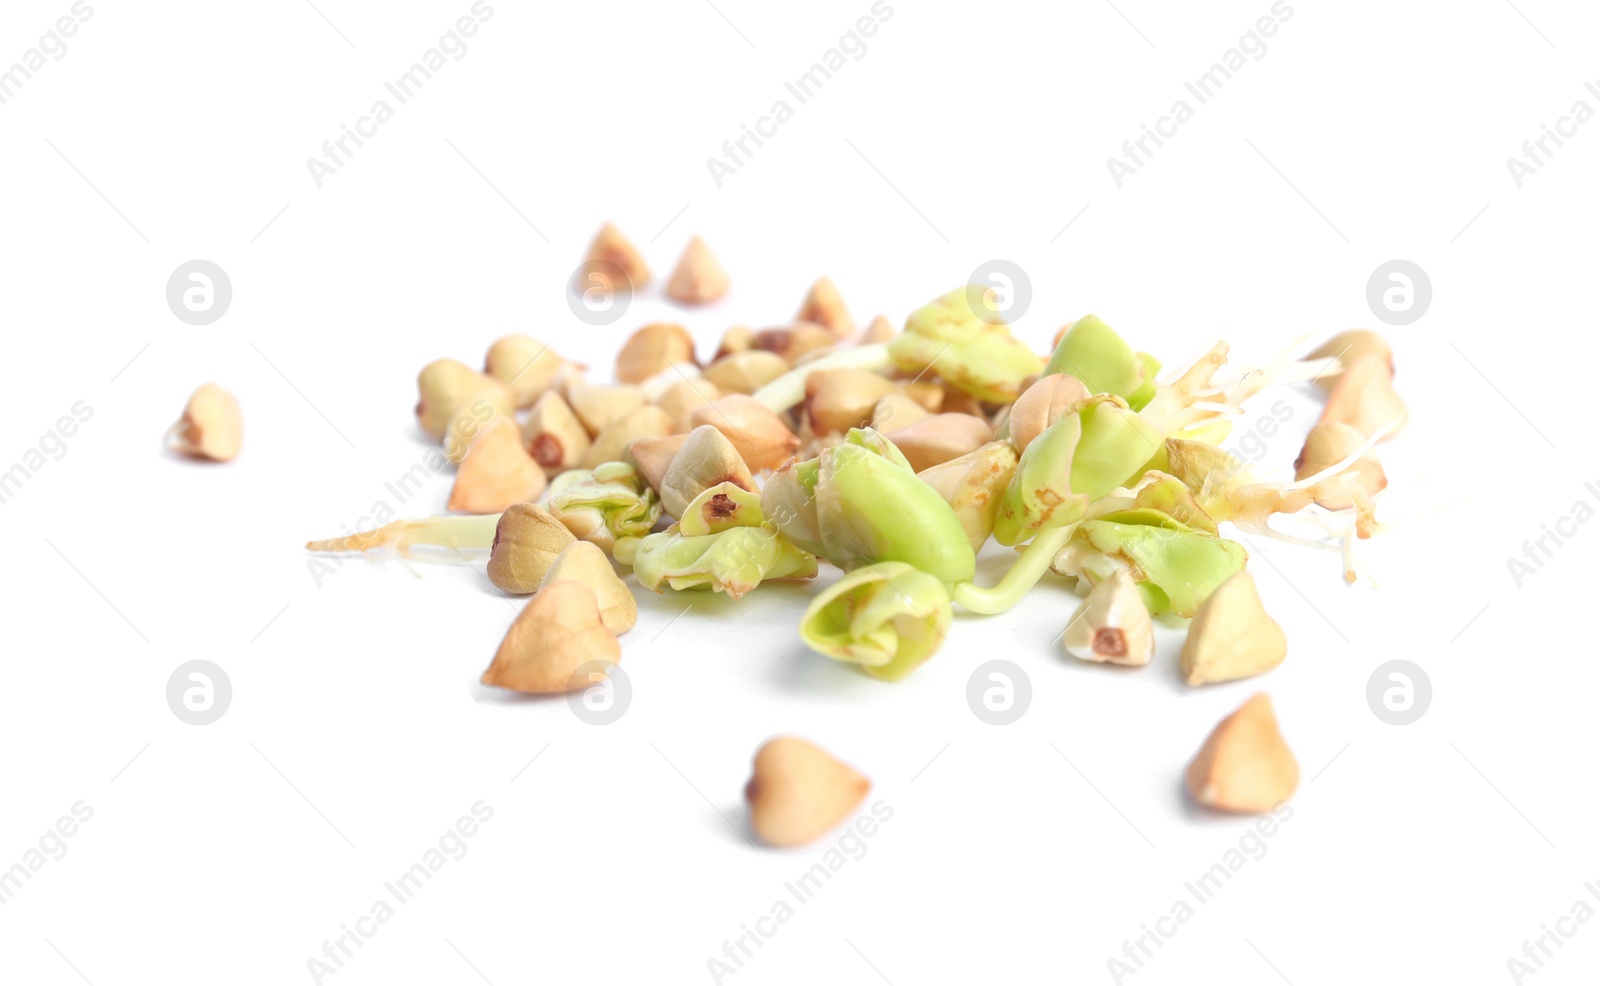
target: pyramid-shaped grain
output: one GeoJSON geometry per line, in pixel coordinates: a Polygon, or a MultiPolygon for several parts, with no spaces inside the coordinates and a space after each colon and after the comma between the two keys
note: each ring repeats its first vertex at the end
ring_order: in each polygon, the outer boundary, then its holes
{"type": "Polygon", "coordinates": [[[859,806],[872,786],[870,780],[810,742],[796,737],[778,737],[765,744],[756,754],[752,776],[745,790],[750,807],[752,828],[763,841],[773,846],[786,847],[805,845],[833,828],[859,806]]]}
{"type": "Polygon", "coordinates": [[[668,282],[666,292],[669,297],[683,304],[695,305],[713,302],[723,297],[728,290],[729,280],[725,270],[700,237],[696,234],[689,242],[668,282]]]}
{"type": "Polygon", "coordinates": [[[500,513],[512,504],[535,501],[546,487],[546,476],[524,447],[517,424],[511,418],[497,417],[474,439],[461,463],[448,504],[449,511],[476,514],[500,513]]]}
{"type": "Polygon", "coordinates": [[[1291,797],[1298,785],[1299,767],[1281,734],[1269,697],[1259,692],[1216,726],[1186,770],[1185,783],[1190,796],[1199,804],[1216,810],[1240,813],[1263,813],[1291,797]]]}
{"type": "MultiPolygon", "coordinates": [[[[625,292],[642,288],[649,282],[651,274],[648,267],[640,254],[615,226],[608,222],[597,233],[590,246],[585,259],[586,266],[602,262],[613,265],[627,277],[629,283],[610,286],[613,291],[625,292]]],[[[580,288],[590,288],[593,284],[583,284],[580,288]]]]}

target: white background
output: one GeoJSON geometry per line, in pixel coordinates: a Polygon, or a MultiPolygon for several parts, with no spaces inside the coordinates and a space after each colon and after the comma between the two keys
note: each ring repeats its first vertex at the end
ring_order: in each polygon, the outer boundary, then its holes
{"type": "MultiPolygon", "coordinates": [[[[1506,962],[1600,878],[1592,779],[1594,650],[1582,627],[1595,602],[1588,527],[1518,589],[1505,560],[1592,494],[1594,224],[1600,123],[1588,124],[1519,190],[1504,163],[1600,79],[1599,13],[1577,2],[1309,3],[1120,190],[1105,166],[1270,8],[1254,2],[909,3],[720,190],[704,164],[870,9],[867,0],[520,5],[500,0],[475,38],[320,190],[304,164],[470,9],[468,2],[99,3],[75,38],[0,109],[0,290],[5,301],[0,470],[21,458],[80,399],[94,416],[0,511],[5,543],[0,866],[10,866],[77,800],[95,815],[0,911],[8,983],[304,983],[313,957],[481,798],[494,818],[327,983],[712,982],[706,965],[821,855],[748,846],[740,797],[752,752],[776,731],[807,735],[868,773],[894,818],[732,978],[730,983],[1110,982],[1106,963],[1246,833],[1251,821],[1186,808],[1180,772],[1213,723],[1258,689],[1269,690],[1304,776],[1291,821],[1128,983],[1508,982],[1506,962]],[[1090,310],[1174,365],[1226,337],[1241,362],[1266,362],[1296,338],[1375,323],[1364,293],[1373,268],[1398,256],[1428,270],[1434,301],[1421,320],[1390,332],[1412,425],[1382,452],[1392,482],[1382,513],[1395,527],[1362,548],[1381,589],[1341,584],[1336,556],[1253,540],[1252,570],[1292,643],[1287,663],[1262,679],[1196,690],[1180,683],[1174,631],[1142,672],[1082,666],[1051,645],[1076,601],[1051,579],[1011,615],[958,619],[946,649],[905,683],[882,684],[804,650],[793,629],[812,587],[764,589],[741,601],[642,594],[639,624],[622,639],[634,704],[616,725],[587,727],[559,701],[504,700],[475,686],[515,609],[474,568],[352,563],[316,584],[300,544],[353,526],[382,499],[407,516],[441,511],[449,477],[402,505],[384,489],[426,451],[411,414],[416,370],[441,355],[474,362],[497,335],[526,330],[606,375],[618,340],[648,319],[682,319],[709,350],[728,323],[782,324],[816,275],[833,275],[858,320],[906,314],[995,257],[1023,265],[1035,294],[1016,331],[1042,351],[1058,326],[1090,310]],[[615,219],[664,277],[690,234],[703,233],[734,279],[722,304],[687,313],[647,296],[617,325],[592,329],[569,315],[562,288],[597,225],[615,219]],[[243,457],[223,468],[172,459],[159,441],[194,386],[210,379],[239,395],[247,424],[243,457]],[[1372,669],[1395,657],[1418,662],[1433,679],[1433,707],[1414,726],[1385,726],[1364,699],[1372,669]],[[172,269],[200,257],[232,275],[232,310],[203,329],[178,322],[163,300],[172,269]],[[1001,656],[1031,676],[1034,704],[1015,726],[983,725],[963,697],[973,667],[1001,656]],[[215,725],[184,725],[163,697],[172,669],[200,657],[227,669],[234,704],[215,725]]],[[[24,53],[70,3],[12,0],[0,8],[0,67],[24,53]]],[[[1537,984],[1590,981],[1600,962],[1600,927],[1589,923],[1548,962],[1537,984]]],[[[1295,408],[1262,468],[1286,468],[1317,411],[1313,390],[1268,395],[1295,408]]]]}

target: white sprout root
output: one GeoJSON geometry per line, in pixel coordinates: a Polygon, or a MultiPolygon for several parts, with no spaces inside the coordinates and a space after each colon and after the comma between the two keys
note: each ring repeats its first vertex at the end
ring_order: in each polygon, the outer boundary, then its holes
{"type": "Polygon", "coordinates": [[[492,548],[500,514],[474,516],[447,515],[420,519],[394,521],[380,528],[336,538],[307,542],[306,550],[319,553],[363,552],[381,548],[389,548],[408,558],[413,547],[426,546],[449,549],[459,553],[465,550],[487,550],[492,548]]]}
{"type": "Polygon", "coordinates": [[[1239,370],[1232,381],[1226,384],[1212,384],[1216,389],[1199,396],[1212,396],[1227,395],[1225,399],[1236,405],[1253,395],[1275,386],[1311,381],[1338,374],[1342,368],[1337,358],[1312,360],[1298,360],[1292,354],[1304,349],[1311,336],[1303,335],[1290,343],[1279,356],[1266,366],[1239,370]]]}
{"type": "Polygon", "coordinates": [[[1380,529],[1375,517],[1374,497],[1367,494],[1354,476],[1344,472],[1401,422],[1397,419],[1380,428],[1359,447],[1343,459],[1304,479],[1281,483],[1264,483],[1240,486],[1224,494],[1233,513],[1226,519],[1235,526],[1250,533],[1304,547],[1341,553],[1345,582],[1357,582],[1359,569],[1354,541],[1370,537],[1380,529]],[[1274,515],[1283,515],[1312,524],[1326,533],[1332,541],[1320,541],[1291,534],[1273,528],[1269,522],[1274,515]],[[1330,511],[1314,504],[1317,497],[1334,493],[1349,499],[1353,505],[1342,510],[1330,511]]]}
{"type": "Polygon", "coordinates": [[[1221,341],[1198,357],[1183,364],[1160,384],[1156,395],[1140,414],[1149,423],[1165,434],[1171,435],[1209,423],[1219,418],[1243,414],[1243,405],[1253,397],[1272,387],[1318,379],[1339,372],[1338,359],[1308,361],[1295,359],[1293,354],[1304,347],[1305,338],[1297,339],[1267,366],[1237,370],[1225,384],[1217,379],[1227,365],[1228,345],[1221,341]]]}

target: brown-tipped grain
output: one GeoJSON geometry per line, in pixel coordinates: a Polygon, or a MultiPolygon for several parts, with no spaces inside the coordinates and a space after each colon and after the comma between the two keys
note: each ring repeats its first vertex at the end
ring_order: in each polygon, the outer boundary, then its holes
{"type": "Polygon", "coordinates": [[[1152,619],[1133,578],[1126,572],[1118,569],[1095,585],[1073,615],[1062,636],[1063,645],[1069,654],[1082,660],[1126,666],[1140,666],[1148,664],[1154,656],[1154,632],[1152,619]]]}
{"type": "Polygon", "coordinates": [[[704,424],[695,428],[667,467],[658,490],[664,510],[674,518],[680,518],[691,502],[705,490],[726,482],[752,492],[757,488],[749,468],[731,440],[712,425],[704,424]]]}
{"type": "Polygon", "coordinates": [[[579,465],[591,444],[588,431],[562,396],[554,391],[547,391],[536,402],[522,429],[523,439],[535,461],[551,476],[579,465]]]}

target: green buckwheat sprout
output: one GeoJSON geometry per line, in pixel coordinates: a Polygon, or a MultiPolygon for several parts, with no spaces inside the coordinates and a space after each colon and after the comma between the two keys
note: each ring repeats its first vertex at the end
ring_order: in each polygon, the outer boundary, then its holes
{"type": "MultiPolygon", "coordinates": [[[[1136,594],[1149,614],[1249,627],[1262,618],[1242,609],[1208,614],[1208,599],[1251,598],[1237,579],[1250,558],[1226,528],[1341,553],[1347,581],[1355,579],[1354,543],[1379,531],[1373,500],[1386,484],[1373,448],[1405,423],[1385,345],[1323,347],[1312,360],[1286,353],[1264,367],[1232,370],[1223,341],[1161,379],[1162,361],[1137,349],[1094,314],[1071,322],[1045,357],[1000,322],[985,320],[985,288],[966,284],[913,310],[898,333],[881,317],[851,343],[848,315],[757,333],[729,330],[719,359],[755,348],[772,367],[749,397],[718,390],[741,379],[712,365],[703,379],[690,344],[675,356],[630,345],[624,383],[605,390],[617,412],[584,400],[583,366],[551,356],[550,372],[515,387],[516,413],[578,405],[561,419],[593,439],[630,410],[670,396],[671,413],[643,413],[638,439],[612,430],[583,468],[552,472],[537,506],[517,505],[547,537],[500,540],[497,516],[410,519],[307,545],[314,552],[429,549],[457,559],[492,548],[508,570],[542,571],[566,534],[593,544],[642,587],[659,593],[710,589],[736,600],[770,582],[814,580],[824,560],[838,575],[787,591],[811,594],[798,633],[807,648],[885,681],[900,680],[938,653],[952,632],[954,606],[976,617],[1004,613],[1046,579],[1082,595],[1107,582],[1090,606],[1113,644],[1136,594]],[[1302,453],[1295,479],[1266,481],[1222,448],[1248,400],[1271,386],[1333,380],[1317,443],[1302,453]],[[919,445],[917,472],[889,435],[918,420],[921,432],[963,413],[969,442],[919,445]],[[838,368],[866,387],[863,404],[832,403],[806,390],[810,374],[838,368]],[[1018,553],[994,585],[978,585],[978,554],[991,540],[1018,553]],[[1308,524],[1318,536],[1290,534],[1270,522],[1286,515],[1308,524]],[[894,395],[873,416],[859,417],[883,393],[894,395]],[[669,474],[667,503],[681,516],[665,516],[660,491],[669,474]],[[714,470],[701,460],[711,446],[719,454],[714,470]],[[702,458],[675,459],[684,447],[702,458]]],[[[507,383],[451,363],[453,391],[425,402],[431,408],[457,393],[508,393],[507,383]]],[[[607,650],[588,615],[562,612],[561,640],[607,650]]],[[[563,600],[587,600],[595,594],[563,590],[563,600]]],[[[534,666],[525,680],[557,681],[534,666]]],[[[1061,592],[1063,611],[1077,608],[1075,597],[1061,592]]]]}

